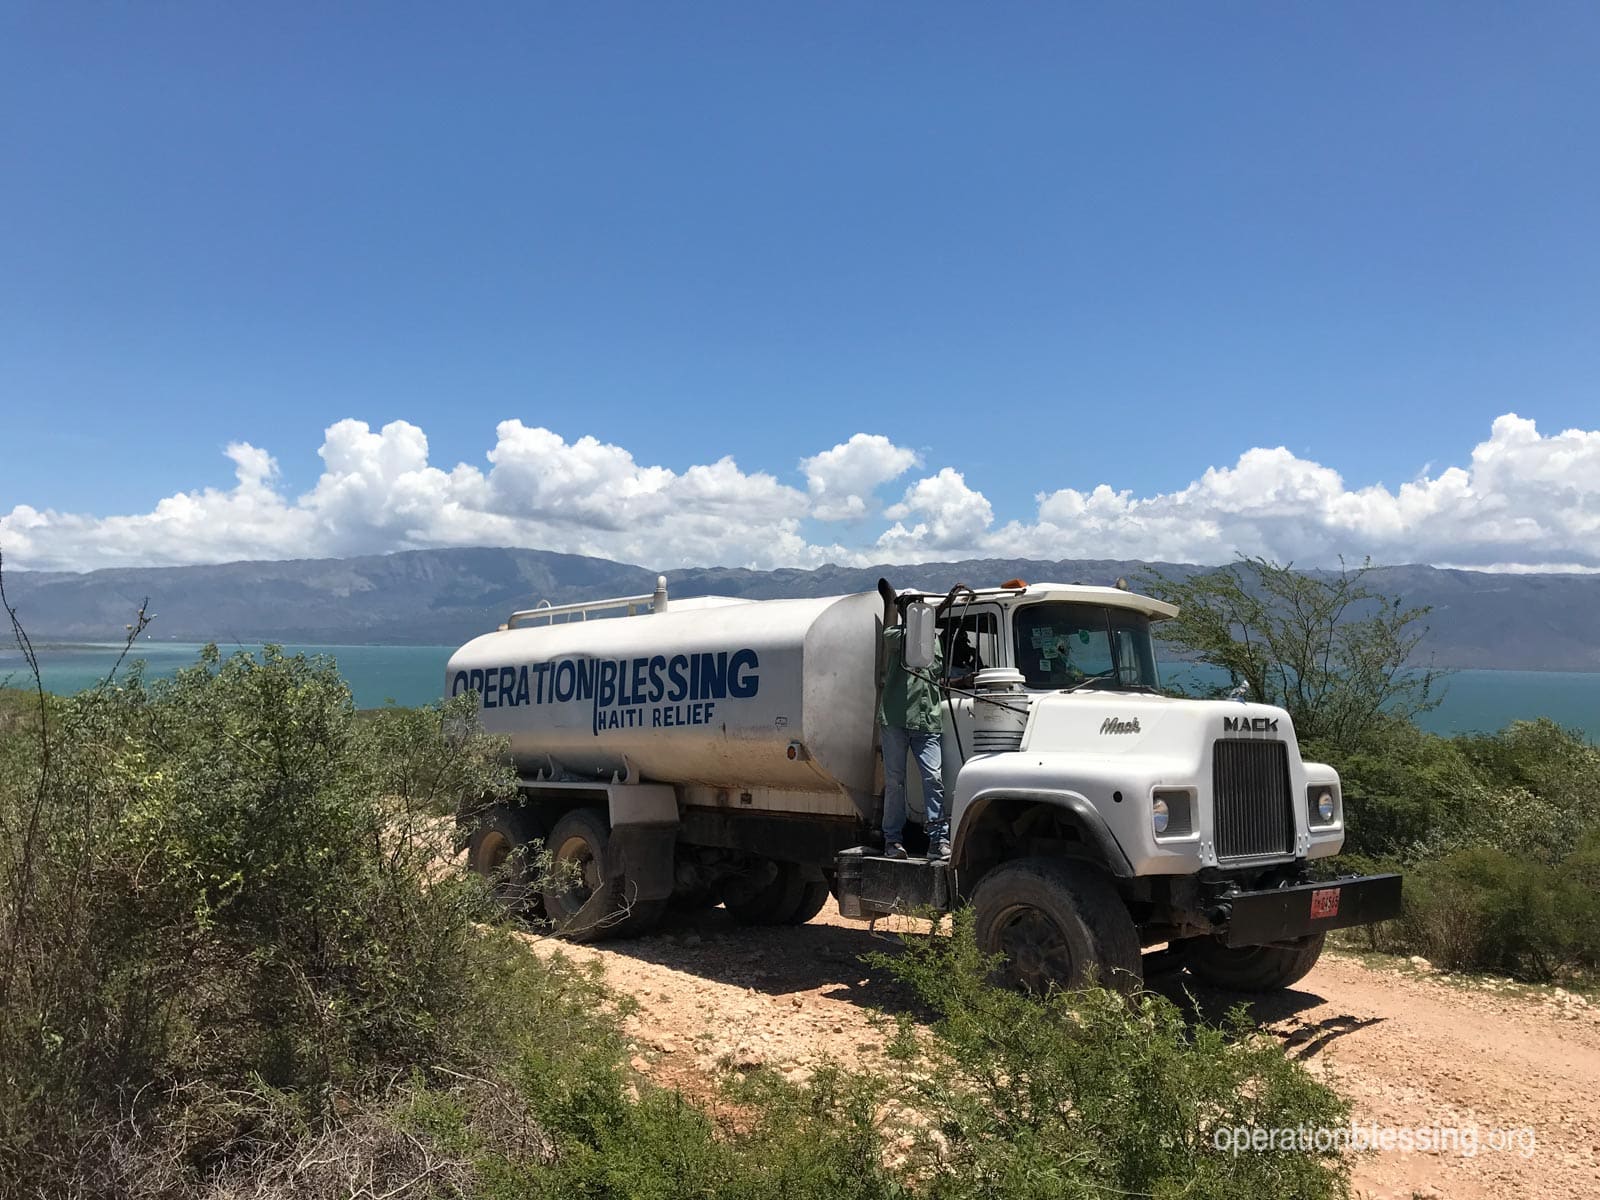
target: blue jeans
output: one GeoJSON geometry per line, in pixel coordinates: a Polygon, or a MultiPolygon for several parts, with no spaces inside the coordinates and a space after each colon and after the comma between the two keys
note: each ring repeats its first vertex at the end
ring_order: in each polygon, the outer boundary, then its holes
{"type": "Polygon", "coordinates": [[[944,808],[941,734],[885,727],[880,730],[885,778],[883,829],[886,844],[902,842],[907,814],[905,786],[908,749],[914,752],[921,774],[925,801],[925,829],[931,843],[948,836],[944,808]]]}

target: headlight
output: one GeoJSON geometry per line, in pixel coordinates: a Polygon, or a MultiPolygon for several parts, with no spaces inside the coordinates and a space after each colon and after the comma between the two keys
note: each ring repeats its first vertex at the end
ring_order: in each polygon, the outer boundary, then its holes
{"type": "Polygon", "coordinates": [[[1308,820],[1314,826],[1326,826],[1334,824],[1338,817],[1338,793],[1334,787],[1327,785],[1312,785],[1308,790],[1307,800],[1308,820]]]}
{"type": "Polygon", "coordinates": [[[1189,837],[1194,833],[1194,796],[1191,789],[1179,787],[1164,787],[1153,790],[1151,798],[1152,831],[1157,838],[1167,839],[1189,837]]]}

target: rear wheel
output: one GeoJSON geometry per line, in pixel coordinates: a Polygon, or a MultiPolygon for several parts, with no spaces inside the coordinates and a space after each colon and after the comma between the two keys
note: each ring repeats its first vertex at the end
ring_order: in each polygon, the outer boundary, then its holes
{"type": "Polygon", "coordinates": [[[1041,858],[1032,858],[1006,863],[982,878],[973,896],[975,934],[980,950],[1003,957],[1002,976],[1010,984],[1041,995],[1055,989],[1080,988],[1094,984],[1123,991],[1135,991],[1141,984],[1141,947],[1132,919],[1108,878],[1089,865],[1041,858]]]}
{"type": "Polygon", "coordinates": [[[670,900],[671,905],[685,912],[696,912],[708,910],[717,906],[720,902],[720,898],[714,890],[708,887],[675,894],[670,900]]]}
{"type": "Polygon", "coordinates": [[[786,923],[798,925],[807,923],[818,915],[830,897],[831,891],[826,880],[814,880],[806,883],[804,892],[799,906],[786,923]]]}
{"type": "MultiPolygon", "coordinates": [[[[759,872],[749,876],[737,877],[724,882],[722,893],[723,904],[741,924],[774,925],[795,923],[804,906],[813,899],[808,882],[797,864],[782,862],[769,862],[770,874],[759,872]]],[[[826,897],[826,886],[822,885],[824,896],[816,901],[817,909],[798,919],[807,920],[819,910],[826,897]]]]}
{"type": "Polygon", "coordinates": [[[577,808],[563,815],[551,829],[547,844],[550,855],[549,871],[542,888],[545,911],[557,932],[575,941],[596,941],[613,937],[638,935],[649,931],[658,923],[666,907],[666,900],[632,901],[605,872],[610,833],[606,819],[594,808],[577,808]]]}
{"type": "Polygon", "coordinates": [[[532,857],[537,849],[532,823],[525,812],[506,805],[497,805],[482,815],[467,844],[468,863],[473,871],[488,881],[494,896],[508,914],[518,916],[537,917],[542,915],[542,897],[536,881],[532,857]]]}
{"type": "Polygon", "coordinates": [[[1204,982],[1220,988],[1250,992],[1265,992],[1287,988],[1300,980],[1312,970],[1319,958],[1325,942],[1325,934],[1318,933],[1280,945],[1229,948],[1213,937],[1192,938],[1183,947],[1186,962],[1191,971],[1204,982]]]}

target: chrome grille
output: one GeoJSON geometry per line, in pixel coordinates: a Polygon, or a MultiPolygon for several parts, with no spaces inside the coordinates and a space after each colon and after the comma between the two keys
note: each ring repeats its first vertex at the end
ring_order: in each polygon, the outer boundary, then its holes
{"type": "Polygon", "coordinates": [[[1289,768],[1286,743],[1274,740],[1219,739],[1214,743],[1213,788],[1216,851],[1219,859],[1240,858],[1293,853],[1295,837],[1289,768]]]}

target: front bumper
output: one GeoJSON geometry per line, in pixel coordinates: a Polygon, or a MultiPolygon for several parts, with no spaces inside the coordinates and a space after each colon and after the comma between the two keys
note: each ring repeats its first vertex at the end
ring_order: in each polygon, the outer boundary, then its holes
{"type": "Polygon", "coordinates": [[[1402,877],[1396,873],[1363,877],[1350,877],[1265,890],[1228,894],[1221,898],[1219,915],[1226,919],[1225,940],[1229,947],[1255,946],[1287,941],[1330,930],[1374,923],[1398,916],[1401,910],[1402,877]]]}

